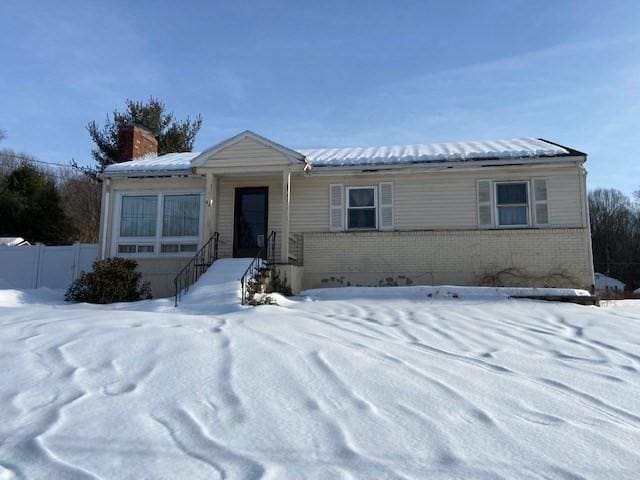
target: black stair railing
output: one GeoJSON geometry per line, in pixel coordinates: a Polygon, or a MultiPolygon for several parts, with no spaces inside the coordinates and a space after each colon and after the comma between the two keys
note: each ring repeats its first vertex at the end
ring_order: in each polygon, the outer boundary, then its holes
{"type": "Polygon", "coordinates": [[[241,278],[241,302],[243,305],[250,300],[249,296],[253,294],[250,291],[250,286],[260,281],[263,274],[275,265],[275,246],[276,232],[272,231],[268,236],[266,241],[255,256],[241,278]]]}
{"type": "Polygon", "coordinates": [[[219,232],[215,232],[177,275],[174,280],[175,294],[175,307],[177,307],[180,299],[189,289],[211,265],[218,257],[219,232]]]}

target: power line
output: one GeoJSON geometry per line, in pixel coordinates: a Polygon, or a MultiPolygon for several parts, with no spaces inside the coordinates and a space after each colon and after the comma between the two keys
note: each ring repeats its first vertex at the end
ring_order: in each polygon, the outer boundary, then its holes
{"type": "MultiPolygon", "coordinates": [[[[67,177],[58,173],[50,172],[52,171],[46,171],[48,172],[43,172],[43,174],[49,176],[54,177],[61,180],[64,180],[69,177],[67,177]]],[[[12,170],[17,166],[0,162],[0,167],[1,167],[7,170],[5,171],[10,171],[12,170]]]]}
{"type": "MultiPolygon", "coordinates": [[[[45,175],[56,178],[60,180],[66,180],[70,178],[69,175],[65,175],[51,170],[46,170],[48,171],[41,170],[43,173],[45,175]]],[[[4,169],[5,172],[10,172],[15,169],[17,165],[13,163],[7,163],[0,160],[0,168],[4,169]]],[[[85,174],[80,168],[67,167],[75,172],[85,174]]]]}
{"type": "Polygon", "coordinates": [[[22,155],[8,154],[4,152],[0,152],[0,166],[7,168],[15,168],[17,163],[25,163],[38,164],[43,166],[50,167],[45,171],[49,175],[61,179],[66,178],[60,174],[54,173],[56,169],[64,169],[85,174],[87,173],[80,167],[70,165],[66,165],[53,162],[46,162],[30,158],[22,155]],[[3,153],[6,158],[2,159],[3,153]]]}
{"type": "Polygon", "coordinates": [[[63,164],[54,162],[50,162],[38,160],[24,155],[11,152],[4,151],[0,151],[0,156],[4,156],[22,161],[28,162],[32,162],[49,166],[68,168],[72,169],[81,170],[81,167],[76,167],[70,164],[63,164]]]}

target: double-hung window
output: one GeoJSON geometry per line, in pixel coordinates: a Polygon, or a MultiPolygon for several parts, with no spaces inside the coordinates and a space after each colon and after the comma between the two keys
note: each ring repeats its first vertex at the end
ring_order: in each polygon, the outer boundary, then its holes
{"type": "Polygon", "coordinates": [[[115,242],[117,255],[175,255],[186,254],[197,251],[200,236],[201,214],[201,193],[163,194],[122,194],[120,198],[120,212],[117,237],[115,242]]]}
{"type": "Polygon", "coordinates": [[[347,227],[350,230],[367,229],[377,229],[377,188],[372,186],[367,187],[347,187],[347,227]]]}
{"type": "Polygon", "coordinates": [[[529,216],[529,186],[528,182],[500,182],[495,184],[495,199],[497,226],[502,227],[526,227],[530,225],[529,216]]]}

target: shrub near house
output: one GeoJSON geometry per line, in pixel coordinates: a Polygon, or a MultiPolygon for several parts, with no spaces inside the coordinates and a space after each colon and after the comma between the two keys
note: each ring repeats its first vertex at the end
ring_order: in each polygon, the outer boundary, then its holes
{"type": "Polygon", "coordinates": [[[126,302],[152,298],[149,282],[143,282],[141,273],[136,271],[137,261],[115,257],[94,262],[92,272],[84,272],[69,288],[65,295],[65,300],[70,301],[103,304],[118,302],[126,302]]]}

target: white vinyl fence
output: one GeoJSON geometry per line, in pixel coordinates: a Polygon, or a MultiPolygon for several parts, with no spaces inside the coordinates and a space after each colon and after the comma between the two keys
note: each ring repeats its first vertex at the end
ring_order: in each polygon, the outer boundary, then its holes
{"type": "Polygon", "coordinates": [[[90,271],[92,263],[98,258],[98,244],[76,244],[65,246],[48,246],[42,245],[6,247],[0,245],[0,288],[27,289],[46,287],[57,289],[67,289],[74,279],[78,278],[81,271],[90,271]]]}

